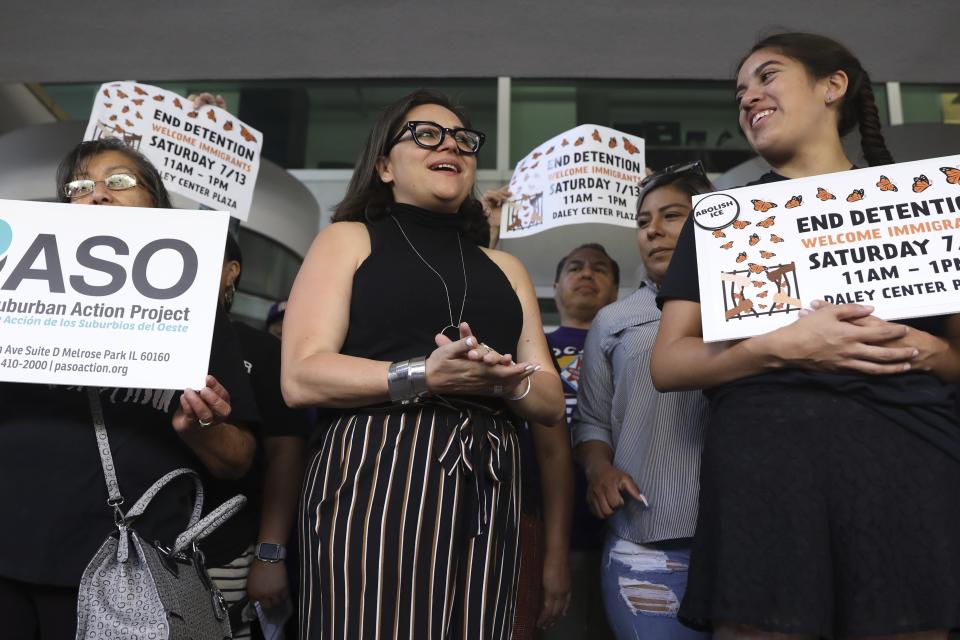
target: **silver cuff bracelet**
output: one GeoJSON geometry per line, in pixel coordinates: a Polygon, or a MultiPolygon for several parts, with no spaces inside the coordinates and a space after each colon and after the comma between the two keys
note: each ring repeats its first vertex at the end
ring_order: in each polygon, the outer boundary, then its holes
{"type": "Polygon", "coordinates": [[[426,377],[426,357],[418,357],[408,360],[395,362],[390,365],[387,378],[389,395],[393,402],[406,404],[428,393],[426,377]]]}

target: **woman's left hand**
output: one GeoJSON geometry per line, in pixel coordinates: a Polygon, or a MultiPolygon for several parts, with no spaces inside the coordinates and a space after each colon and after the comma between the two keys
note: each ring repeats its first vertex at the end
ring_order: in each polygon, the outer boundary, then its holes
{"type": "Polygon", "coordinates": [[[183,391],[180,400],[180,407],[174,415],[172,423],[175,430],[179,432],[203,428],[226,421],[231,412],[230,395],[214,376],[208,375],[206,379],[206,386],[198,391],[187,389],[183,391]]]}
{"type": "MultiPolygon", "coordinates": [[[[912,370],[930,371],[933,367],[933,361],[951,348],[948,342],[929,333],[908,326],[906,332],[900,337],[882,342],[878,346],[894,348],[912,348],[918,353],[910,362],[912,370]]],[[[849,322],[862,327],[877,327],[890,324],[895,324],[870,315],[849,322]]],[[[813,300],[810,305],[814,311],[831,307],[831,303],[819,300],[813,300]]]]}
{"type": "MultiPolygon", "coordinates": [[[[500,365],[510,366],[513,362],[512,354],[500,354],[495,350],[482,342],[473,333],[468,323],[464,322],[459,326],[460,340],[473,336],[477,343],[477,347],[466,352],[466,358],[472,361],[478,362],[482,362],[491,366],[500,365]]],[[[437,335],[435,341],[438,347],[454,342],[442,333],[437,335]]]]}
{"type": "Polygon", "coordinates": [[[571,580],[568,561],[566,555],[557,553],[552,554],[548,552],[544,560],[542,583],[543,591],[543,602],[536,626],[541,629],[551,628],[558,618],[566,615],[571,596],[571,580]]]}

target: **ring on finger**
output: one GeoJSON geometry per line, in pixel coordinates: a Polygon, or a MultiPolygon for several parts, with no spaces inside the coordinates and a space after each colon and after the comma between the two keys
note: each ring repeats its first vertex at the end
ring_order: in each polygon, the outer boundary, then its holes
{"type": "Polygon", "coordinates": [[[485,356],[487,353],[496,352],[493,348],[489,346],[484,343],[480,343],[479,347],[480,346],[486,349],[485,356]]]}
{"type": "Polygon", "coordinates": [[[201,427],[208,427],[212,425],[213,423],[213,418],[208,419],[210,420],[205,420],[201,418],[198,418],[198,422],[201,427]]]}

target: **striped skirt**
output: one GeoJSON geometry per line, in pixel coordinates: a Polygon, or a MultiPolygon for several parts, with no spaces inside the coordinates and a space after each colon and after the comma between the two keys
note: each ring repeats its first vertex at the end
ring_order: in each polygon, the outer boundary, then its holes
{"type": "Polygon", "coordinates": [[[519,450],[514,426],[502,415],[473,405],[456,408],[430,403],[386,410],[365,409],[353,414],[341,414],[332,421],[319,450],[311,456],[301,499],[301,553],[300,636],[305,639],[458,639],[507,640],[511,635],[519,561],[518,532],[521,499],[519,450]]]}

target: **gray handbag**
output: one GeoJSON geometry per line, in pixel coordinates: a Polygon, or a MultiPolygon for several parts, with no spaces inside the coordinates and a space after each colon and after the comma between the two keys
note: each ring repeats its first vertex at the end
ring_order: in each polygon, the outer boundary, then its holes
{"type": "Polygon", "coordinates": [[[225,601],[207,574],[202,553],[196,543],[212,532],[242,507],[246,500],[242,495],[235,496],[201,519],[204,494],[199,475],[193,470],[182,468],[171,471],[155,482],[125,514],[119,508],[123,502],[116,476],[98,392],[89,388],[88,392],[109,499],[107,504],[113,508],[117,531],[110,535],[87,566],[81,579],[78,601],[77,640],[137,640],[149,638],[159,640],[219,640],[232,638],[225,601]],[[189,476],[195,484],[195,503],[186,530],[177,537],[171,549],[157,542],[145,543],[131,527],[163,487],[180,476],[189,476]]]}

